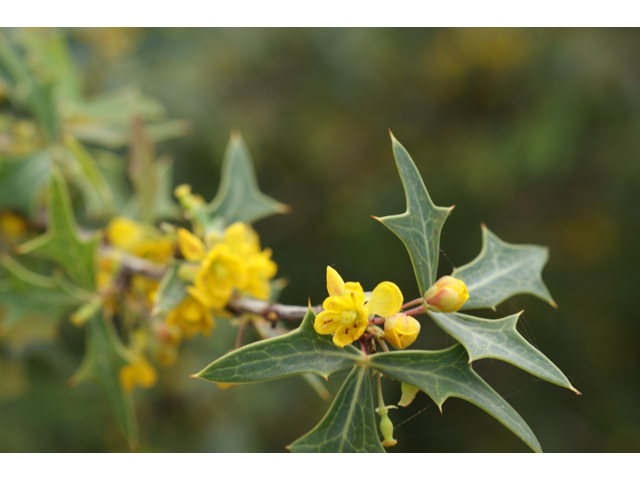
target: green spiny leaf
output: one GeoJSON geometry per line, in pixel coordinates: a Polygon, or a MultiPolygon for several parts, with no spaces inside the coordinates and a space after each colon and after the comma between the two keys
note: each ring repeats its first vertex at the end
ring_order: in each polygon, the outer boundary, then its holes
{"type": "Polygon", "coordinates": [[[544,247],[533,245],[515,245],[504,242],[482,225],[483,241],[482,249],[478,257],[468,264],[455,269],[451,275],[465,282],[467,286],[470,297],[461,309],[482,308],[494,308],[501,302],[518,293],[530,293],[557,307],[541,278],[541,271],[548,259],[548,250],[544,247]]]}
{"type": "Polygon", "coordinates": [[[272,380],[284,377],[308,373],[314,373],[326,378],[332,373],[351,367],[362,361],[363,357],[360,351],[350,346],[344,348],[336,347],[330,336],[318,335],[312,326],[316,315],[309,309],[299,328],[285,335],[253,343],[233,351],[215,361],[195,376],[202,379],[220,383],[249,383],[272,380]]]}
{"type": "Polygon", "coordinates": [[[89,291],[94,291],[95,285],[95,273],[96,251],[99,239],[98,235],[93,235],[89,240],[81,240],[78,235],[75,221],[67,188],[60,172],[56,170],[53,174],[49,190],[48,203],[49,225],[46,233],[18,247],[20,253],[31,253],[52,260],[61,265],[70,278],[79,286],[89,291]]]}
{"type": "Polygon", "coordinates": [[[497,419],[536,452],[541,451],[541,447],[532,431],[516,411],[478,375],[472,370],[467,352],[460,343],[448,349],[439,351],[398,351],[373,355],[369,357],[369,366],[394,379],[415,386],[430,396],[442,411],[442,405],[448,397],[458,397],[476,405],[497,419]]]}
{"type": "Polygon", "coordinates": [[[526,341],[516,330],[516,325],[521,312],[498,320],[489,320],[458,313],[440,313],[429,311],[428,313],[440,327],[463,344],[469,355],[470,361],[486,358],[493,358],[505,361],[519,367],[528,372],[547,381],[570,389],[578,393],[565,376],[551,361],[538,350],[526,341]]]}
{"type": "Polygon", "coordinates": [[[69,289],[65,289],[63,284],[55,279],[37,274],[27,269],[4,252],[0,256],[0,271],[2,275],[0,282],[0,304],[3,314],[0,320],[0,336],[4,335],[16,324],[23,319],[31,318],[35,315],[48,318],[52,322],[57,322],[63,315],[79,305],[84,299],[80,296],[76,295],[69,289]]]}
{"type": "Polygon", "coordinates": [[[385,451],[380,442],[376,426],[370,380],[369,370],[363,365],[357,365],[351,372],[345,381],[326,415],[314,429],[290,445],[289,449],[295,453],[384,453],[385,451]]]}
{"type": "Polygon", "coordinates": [[[106,396],[120,425],[123,429],[132,445],[132,449],[137,449],[138,441],[138,435],[136,417],[131,395],[124,390],[120,382],[119,372],[121,368],[129,363],[130,359],[126,349],[122,343],[112,323],[103,320],[98,314],[87,323],[87,343],[85,356],[81,365],[70,381],[73,386],[87,381],[92,381],[98,384],[106,396]]]}
{"type": "Polygon", "coordinates": [[[290,208],[265,195],[259,189],[251,157],[246,145],[238,133],[233,133],[226,150],[222,167],[222,176],[219,189],[214,199],[209,206],[210,211],[213,217],[222,217],[227,225],[239,221],[247,223],[251,223],[268,216],[278,213],[287,213],[290,208]]]}
{"type": "Polygon", "coordinates": [[[435,206],[430,197],[418,170],[405,148],[392,136],[393,150],[397,166],[405,191],[407,208],[406,213],[379,218],[374,217],[386,226],[401,239],[408,251],[413,265],[421,295],[425,293],[436,280],[439,252],[439,244],[442,227],[453,207],[446,208],[435,206]]]}

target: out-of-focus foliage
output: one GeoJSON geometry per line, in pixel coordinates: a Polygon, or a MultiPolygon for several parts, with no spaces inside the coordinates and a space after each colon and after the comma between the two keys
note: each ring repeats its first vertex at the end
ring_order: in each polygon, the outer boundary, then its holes
{"type": "MultiPolygon", "coordinates": [[[[265,245],[273,247],[280,274],[296,280],[282,293],[281,301],[295,304],[311,292],[313,304],[322,300],[324,267],[333,262],[348,278],[391,279],[405,291],[415,290],[410,261],[399,241],[368,216],[402,212],[401,188],[389,159],[386,129],[390,127],[409,149],[439,205],[458,205],[446,224],[439,274],[473,259],[482,244],[476,225],[484,221],[507,242],[547,244],[553,254],[544,276],[560,308],[555,312],[523,296],[498,307],[497,319],[525,307],[522,334],[556,362],[585,395],[578,399],[501,363],[488,361],[475,368],[532,424],[545,451],[637,451],[640,446],[639,388],[633,381],[640,359],[635,345],[640,329],[635,319],[639,225],[637,218],[640,180],[638,32],[633,30],[466,30],[153,30],[87,29],[70,31],[72,57],[86,75],[81,99],[136,83],[147,93],[161,100],[172,116],[192,121],[193,134],[165,145],[176,161],[174,186],[187,182],[206,199],[214,198],[219,169],[204,158],[220,158],[231,128],[241,128],[256,158],[258,177],[265,193],[295,207],[291,216],[256,224],[265,245]]],[[[199,357],[225,353],[235,335],[221,324],[213,337],[193,341],[187,354],[161,376],[156,387],[137,395],[143,444],[150,450],[274,451],[319,421],[327,407],[312,391],[292,380],[280,380],[279,389],[267,384],[218,390],[186,377],[202,367],[199,357]]],[[[69,324],[51,325],[39,314],[23,330],[10,332],[2,342],[0,396],[0,447],[3,451],[120,450],[128,448],[96,390],[76,386],[71,397],[65,384],[84,354],[82,334],[69,324]],[[41,340],[32,342],[29,328],[41,332],[41,340]]],[[[1,207],[14,209],[28,201],[32,206],[23,213],[34,227],[43,227],[39,213],[49,173],[41,152],[47,138],[29,119],[28,111],[48,122],[48,110],[35,106],[49,91],[19,99],[25,112],[15,119],[7,114],[8,80],[0,83],[0,153],[3,157],[0,178],[10,174],[13,190],[0,189],[1,207]]],[[[517,448],[506,431],[461,402],[449,401],[443,416],[420,395],[407,409],[407,416],[427,410],[394,430],[398,451],[501,451],[517,448]]],[[[141,207],[127,204],[130,186],[115,181],[127,166],[119,157],[126,127],[82,121],[65,127],[86,142],[117,206],[134,213],[141,207]]],[[[75,214],[84,225],[89,218],[89,192],[100,193],[71,180],[83,163],[70,158],[63,172],[71,182],[71,198],[85,201],[75,214]]],[[[440,350],[453,341],[424,321],[417,345],[440,350]]],[[[3,229],[2,244],[16,245],[34,234],[20,228],[20,221],[7,220],[14,230],[3,229]]],[[[159,109],[135,107],[148,123],[162,117],[159,109]]],[[[122,111],[145,96],[120,93],[122,111]]],[[[65,118],[96,118],[90,107],[65,118]]],[[[4,36],[32,35],[31,31],[3,31],[4,36]]],[[[158,139],[173,126],[148,131],[158,139]]],[[[38,275],[50,274],[28,265],[38,275]]]]}

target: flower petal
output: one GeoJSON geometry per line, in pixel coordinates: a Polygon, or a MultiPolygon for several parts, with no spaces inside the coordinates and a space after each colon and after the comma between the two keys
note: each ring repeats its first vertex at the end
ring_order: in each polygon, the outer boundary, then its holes
{"type": "Polygon", "coordinates": [[[373,291],[367,306],[370,312],[381,317],[387,317],[396,313],[400,310],[403,302],[403,296],[399,288],[392,282],[385,281],[379,284],[373,291]]]}
{"type": "Polygon", "coordinates": [[[333,337],[334,344],[342,348],[346,346],[351,344],[355,339],[355,331],[352,327],[348,325],[340,324],[340,325],[333,337]]]}
{"type": "Polygon", "coordinates": [[[327,268],[327,289],[330,296],[345,296],[345,283],[341,277],[336,270],[329,266],[327,268]]]}
{"type": "Polygon", "coordinates": [[[187,261],[199,261],[203,259],[205,255],[205,247],[201,240],[189,231],[183,228],[178,228],[178,238],[180,250],[187,261]]]}
{"type": "Polygon", "coordinates": [[[336,331],[340,325],[339,318],[337,318],[329,312],[323,311],[318,314],[315,319],[314,324],[314,328],[317,333],[322,335],[326,335],[332,333],[336,331]]]}

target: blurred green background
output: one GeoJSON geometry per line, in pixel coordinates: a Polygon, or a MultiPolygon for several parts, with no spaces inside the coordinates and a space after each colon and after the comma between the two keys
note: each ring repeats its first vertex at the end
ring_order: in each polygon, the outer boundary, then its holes
{"type": "MultiPolygon", "coordinates": [[[[640,451],[640,326],[637,319],[640,220],[640,32],[636,29],[564,29],[73,29],[67,31],[74,58],[85,75],[87,94],[133,84],[164,102],[171,116],[191,122],[190,135],[161,144],[160,151],[174,157],[175,184],[189,183],[209,201],[217,191],[221,158],[231,129],[239,128],[253,154],[262,191],[293,207],[293,212],[256,223],[263,245],[273,249],[280,275],[291,280],[280,300],[293,304],[320,303],[325,297],[325,268],[332,264],[346,280],[360,281],[366,291],[385,279],[398,283],[408,300],[418,294],[409,257],[399,239],[370,217],[404,212],[404,194],[394,165],[387,128],[412,154],[436,205],[457,205],[442,231],[440,275],[475,258],[481,248],[481,221],[506,242],[548,245],[551,258],[542,275],[560,309],[556,310],[532,297],[517,296],[484,315],[494,318],[525,309],[519,329],[566,374],[583,396],[544,382],[501,362],[477,361],[475,370],[508,400],[534,430],[545,452],[640,451]]],[[[222,390],[211,384],[187,378],[233,346],[234,329],[223,324],[208,338],[184,344],[177,364],[163,371],[155,388],[135,393],[143,451],[284,451],[284,447],[314,426],[329,407],[301,379],[295,378],[222,390]]],[[[0,451],[127,451],[127,443],[97,387],[65,385],[83,355],[83,333],[65,321],[58,330],[56,342],[24,342],[25,366],[5,365],[0,383],[0,451]]],[[[527,451],[527,447],[488,414],[458,399],[447,400],[443,416],[424,394],[408,408],[390,412],[399,444],[388,451],[527,451]]],[[[441,349],[454,343],[425,316],[417,348],[441,349]]],[[[388,383],[387,404],[399,401],[399,385],[388,383]]],[[[334,394],[346,375],[345,371],[328,382],[334,394]]]]}

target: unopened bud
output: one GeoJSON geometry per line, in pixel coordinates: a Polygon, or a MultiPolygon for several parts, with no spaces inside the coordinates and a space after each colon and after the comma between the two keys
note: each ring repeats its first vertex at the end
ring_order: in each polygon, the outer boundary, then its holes
{"type": "Polygon", "coordinates": [[[409,346],[416,340],[421,328],[420,323],[414,318],[401,313],[398,313],[387,318],[384,325],[385,335],[385,339],[393,346],[397,349],[403,349],[409,346]]]}
{"type": "Polygon", "coordinates": [[[428,308],[435,311],[448,313],[458,311],[467,300],[469,296],[467,288],[464,282],[458,279],[448,276],[444,276],[437,281],[423,296],[425,302],[428,308]]]}
{"type": "Polygon", "coordinates": [[[387,408],[378,409],[378,412],[381,417],[380,424],[380,430],[383,436],[384,440],[382,443],[383,446],[388,447],[393,446],[397,444],[397,440],[393,439],[393,430],[394,428],[392,423],[388,416],[388,412],[387,408]]]}

